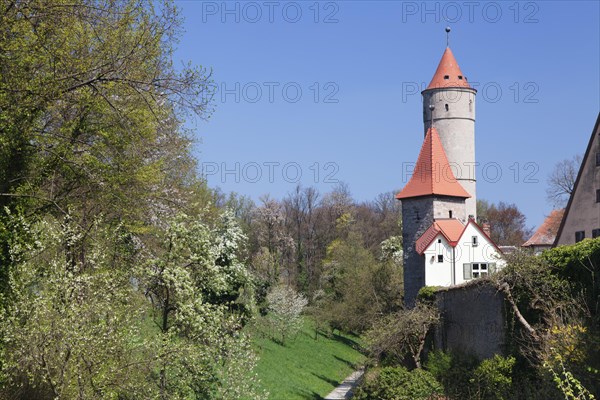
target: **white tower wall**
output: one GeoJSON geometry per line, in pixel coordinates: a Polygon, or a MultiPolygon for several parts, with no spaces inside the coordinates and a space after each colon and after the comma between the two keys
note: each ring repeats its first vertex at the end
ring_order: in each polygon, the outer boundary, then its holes
{"type": "Polygon", "coordinates": [[[424,133],[431,125],[431,120],[433,116],[433,126],[437,129],[448,160],[458,181],[471,196],[471,198],[466,199],[466,216],[472,215],[476,219],[476,175],[475,152],[475,100],[476,90],[468,88],[436,88],[423,91],[423,109],[424,133]],[[435,106],[432,112],[428,106],[435,106]]]}

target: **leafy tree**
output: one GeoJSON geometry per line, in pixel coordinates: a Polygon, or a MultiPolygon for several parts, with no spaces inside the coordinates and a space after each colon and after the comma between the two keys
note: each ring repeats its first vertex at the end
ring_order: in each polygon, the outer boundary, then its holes
{"type": "Polygon", "coordinates": [[[287,338],[296,334],[301,328],[302,322],[301,313],[309,302],[303,295],[298,293],[289,286],[279,285],[272,288],[267,296],[268,308],[267,318],[273,328],[281,338],[281,344],[284,345],[287,338]]]}
{"type": "Polygon", "coordinates": [[[519,356],[527,360],[531,369],[536,370],[539,375],[550,373],[555,374],[555,379],[566,379],[565,384],[573,384],[577,383],[593,392],[598,390],[596,373],[598,366],[597,349],[594,343],[598,342],[596,306],[597,297],[594,291],[593,265],[598,256],[596,240],[588,240],[572,246],[562,246],[538,257],[519,253],[513,255],[504,269],[491,279],[499,290],[503,292],[512,312],[511,317],[514,322],[510,335],[519,356]]]}
{"type": "Polygon", "coordinates": [[[209,72],[201,68],[173,68],[171,57],[181,24],[176,11],[170,2],[151,3],[141,0],[99,2],[92,0],[60,1],[33,0],[5,3],[0,18],[0,45],[4,50],[1,55],[0,100],[0,204],[15,210],[19,205],[32,212],[68,215],[86,230],[98,214],[102,213],[106,222],[122,221],[131,230],[141,231],[164,214],[182,206],[192,190],[194,162],[189,153],[190,137],[180,124],[184,113],[191,111],[202,117],[209,116],[212,85],[209,72]]]}
{"type": "Polygon", "coordinates": [[[245,336],[240,333],[241,319],[231,313],[231,295],[241,296],[239,290],[246,283],[244,270],[233,255],[242,238],[227,213],[214,229],[202,222],[190,222],[183,214],[173,220],[158,241],[162,246],[144,244],[121,227],[111,229],[98,220],[87,233],[86,259],[73,258],[69,247],[80,242],[81,231],[78,225],[68,219],[61,224],[51,218],[31,226],[23,220],[24,231],[35,238],[31,241],[15,241],[11,247],[14,265],[10,275],[11,296],[2,312],[3,373],[8,377],[7,392],[17,393],[21,385],[32,397],[91,398],[121,397],[148,398],[224,398],[261,397],[252,372],[256,359],[245,336]]]}
{"type": "Polygon", "coordinates": [[[322,280],[323,294],[325,298],[321,300],[331,327],[356,332],[362,332],[370,328],[374,322],[382,316],[398,309],[401,303],[402,271],[397,265],[390,261],[378,262],[372,253],[363,247],[358,233],[350,232],[346,240],[336,240],[329,246],[327,258],[323,269],[322,280]]]}
{"type": "MultiPolygon", "coordinates": [[[[265,248],[268,253],[278,267],[280,266],[285,268],[279,272],[285,275],[289,283],[293,275],[293,271],[286,267],[290,266],[290,261],[293,257],[296,243],[285,228],[285,219],[283,207],[280,203],[268,197],[261,198],[263,204],[254,210],[254,234],[257,249],[265,248]]],[[[280,277],[273,277],[274,281],[268,283],[273,285],[280,277]]]]}
{"type": "Polygon", "coordinates": [[[23,247],[23,242],[13,242],[11,248],[14,266],[10,274],[11,299],[2,312],[1,321],[3,373],[7,378],[4,396],[22,396],[34,398],[109,398],[131,393],[150,397],[151,392],[146,378],[152,357],[146,353],[148,343],[141,337],[144,298],[134,290],[124,266],[133,252],[122,229],[108,230],[95,222],[89,234],[94,245],[89,247],[85,266],[78,260],[72,260],[64,246],[76,242],[81,232],[68,220],[61,224],[50,218],[34,225],[21,221],[27,233],[36,239],[23,247]]]}
{"type": "Polygon", "coordinates": [[[235,251],[243,237],[240,230],[231,220],[232,216],[226,211],[218,228],[214,231],[202,221],[190,221],[186,215],[179,215],[168,227],[155,250],[149,255],[139,274],[143,279],[142,284],[154,307],[154,320],[160,332],[155,343],[159,368],[159,389],[161,398],[212,397],[215,383],[220,388],[237,387],[235,382],[219,382],[219,377],[239,377],[242,371],[251,369],[253,357],[243,335],[239,336],[240,320],[228,313],[227,308],[234,295],[239,296],[239,291],[246,281],[245,270],[235,259],[235,251]],[[222,375],[222,368],[234,368],[237,374],[232,372],[222,375]],[[234,333],[239,339],[233,340],[234,333]]]}

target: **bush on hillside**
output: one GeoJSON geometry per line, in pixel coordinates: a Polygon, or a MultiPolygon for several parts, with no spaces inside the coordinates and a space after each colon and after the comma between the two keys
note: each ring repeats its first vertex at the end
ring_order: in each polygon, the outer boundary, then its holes
{"type": "Polygon", "coordinates": [[[441,385],[432,374],[427,371],[421,369],[417,369],[410,371],[403,367],[386,367],[372,370],[367,373],[363,382],[357,391],[354,399],[361,400],[427,400],[443,394],[443,389],[441,385]]]}

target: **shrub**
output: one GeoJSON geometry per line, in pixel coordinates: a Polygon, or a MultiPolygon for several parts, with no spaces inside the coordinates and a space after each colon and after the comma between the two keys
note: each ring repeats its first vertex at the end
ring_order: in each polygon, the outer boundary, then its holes
{"type": "Polygon", "coordinates": [[[439,311],[434,307],[418,303],[416,307],[391,314],[379,320],[365,336],[369,353],[375,359],[383,363],[398,364],[411,359],[414,367],[421,368],[421,354],[425,347],[427,336],[430,330],[439,320],[439,311]]]}
{"type": "Polygon", "coordinates": [[[477,366],[477,361],[472,357],[459,353],[447,353],[440,350],[429,352],[425,365],[425,369],[431,373],[443,386],[445,390],[445,394],[453,398],[464,399],[469,398],[470,389],[472,385],[473,371],[477,366]]]}
{"type": "Polygon", "coordinates": [[[495,354],[494,358],[483,360],[473,372],[473,379],[476,390],[480,398],[495,400],[503,400],[512,398],[510,394],[512,383],[512,370],[516,361],[514,357],[510,356],[506,358],[495,354]]]}
{"type": "Polygon", "coordinates": [[[433,375],[427,371],[421,369],[417,369],[410,371],[403,367],[384,367],[384,368],[373,370],[368,372],[363,383],[356,392],[355,399],[360,400],[425,400],[443,394],[443,388],[433,375]]]}
{"type": "Polygon", "coordinates": [[[423,286],[419,291],[417,295],[417,301],[418,301],[425,304],[433,304],[435,301],[435,294],[439,289],[439,287],[433,286],[423,286]]]}

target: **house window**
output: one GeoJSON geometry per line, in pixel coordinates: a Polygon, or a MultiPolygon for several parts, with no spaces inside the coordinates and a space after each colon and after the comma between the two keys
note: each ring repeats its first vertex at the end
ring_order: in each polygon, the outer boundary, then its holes
{"type": "Polygon", "coordinates": [[[443,263],[443,254],[439,254],[437,257],[437,262],[439,263],[443,263]]]}
{"type": "Polygon", "coordinates": [[[438,243],[440,243],[441,245],[442,241],[441,239],[440,239],[438,239],[438,243]]]}
{"type": "Polygon", "coordinates": [[[476,278],[483,277],[488,275],[488,264],[486,263],[473,263],[472,266],[472,278],[476,278]]]}
{"type": "Polygon", "coordinates": [[[597,189],[596,192],[596,201],[597,203],[600,202],[600,189],[597,189]]]}
{"type": "Polygon", "coordinates": [[[463,278],[466,280],[479,278],[488,276],[490,274],[494,273],[496,268],[496,263],[466,263],[462,265],[464,274],[463,278]]]}
{"type": "Polygon", "coordinates": [[[472,236],[472,246],[478,246],[478,237],[476,236],[472,236]]]}
{"type": "Polygon", "coordinates": [[[600,229],[593,229],[592,232],[592,238],[595,238],[600,236],[600,229]]]}
{"type": "Polygon", "coordinates": [[[600,166],[600,152],[599,152],[597,153],[596,154],[596,166],[600,166]]]}
{"type": "Polygon", "coordinates": [[[575,242],[579,242],[583,240],[585,237],[585,231],[578,231],[576,232],[575,233],[575,242]]]}

